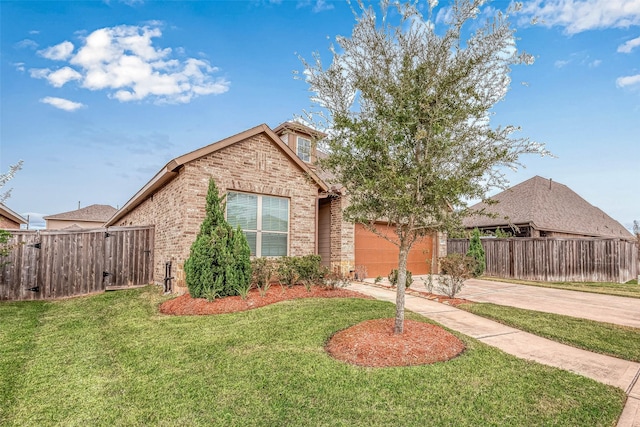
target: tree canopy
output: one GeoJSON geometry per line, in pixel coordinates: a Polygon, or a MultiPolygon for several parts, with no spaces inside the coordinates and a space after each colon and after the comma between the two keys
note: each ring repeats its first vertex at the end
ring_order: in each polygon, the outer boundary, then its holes
{"type": "Polygon", "coordinates": [[[300,77],[308,81],[314,107],[307,115],[311,122],[329,135],[325,141],[328,156],[321,165],[333,173],[348,195],[350,204],[345,211],[346,218],[366,225],[375,232],[375,222],[394,224],[397,238],[392,240],[399,248],[399,276],[395,332],[402,333],[407,254],[415,241],[430,232],[449,230],[465,211],[467,199],[484,199],[488,189],[507,185],[500,167],[519,167],[518,156],[527,153],[548,154],[543,145],[513,134],[520,128],[514,125],[496,126],[491,123],[492,108],[509,90],[511,65],[533,63],[533,57],[516,49],[515,31],[509,24],[509,11],[481,10],[484,1],[456,0],[439,13],[445,20],[434,19],[435,0],[425,6],[429,13],[422,15],[420,2],[394,3],[383,0],[378,8],[360,2],[354,10],[356,21],[350,37],[339,36],[331,47],[332,61],[326,68],[318,53],[310,63],[302,59],[305,70],[300,77]]]}

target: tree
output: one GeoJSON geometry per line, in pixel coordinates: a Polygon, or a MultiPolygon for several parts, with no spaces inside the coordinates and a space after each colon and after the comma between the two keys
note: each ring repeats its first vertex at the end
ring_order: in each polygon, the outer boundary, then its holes
{"type": "MultiPolygon", "coordinates": [[[[11,238],[11,234],[5,230],[0,230],[0,267],[3,267],[7,263],[5,259],[10,253],[13,245],[9,244],[9,239],[11,238]]],[[[0,189],[3,188],[6,183],[12,179],[17,171],[21,169],[23,162],[21,159],[18,163],[10,166],[8,172],[0,175],[0,189]]],[[[0,204],[4,203],[5,200],[10,197],[11,189],[0,194],[0,204]]]]}
{"type": "Polygon", "coordinates": [[[448,11],[444,30],[432,19],[435,2],[430,2],[428,17],[423,17],[416,2],[401,4],[382,1],[377,15],[375,9],[360,3],[351,37],[337,37],[337,47],[331,45],[332,63],[325,69],[317,52],[311,64],[301,58],[305,70],[301,77],[308,81],[314,106],[307,114],[307,119],[328,134],[325,144],[329,156],[320,164],[333,173],[348,195],[350,203],[344,214],[351,221],[361,223],[376,233],[375,222],[383,221],[394,226],[396,236],[390,240],[399,248],[395,333],[403,333],[407,255],[414,242],[429,232],[449,230],[465,213],[465,199],[484,199],[488,190],[497,187],[505,189],[507,182],[499,167],[519,167],[518,157],[525,153],[547,154],[543,145],[511,135],[519,128],[512,126],[491,126],[491,108],[506,95],[510,81],[510,67],[515,64],[532,63],[532,56],[517,52],[514,33],[509,24],[508,13],[487,11],[496,15],[484,22],[479,22],[482,1],[456,0],[448,11]]]}
{"type": "Polygon", "coordinates": [[[634,220],[633,223],[633,232],[636,238],[638,245],[640,245],[640,221],[636,220],[634,220]]]}
{"type": "Polygon", "coordinates": [[[224,217],[224,204],[214,180],[210,178],[206,201],[206,213],[199,232],[191,248],[189,257],[185,262],[184,267],[186,280],[190,295],[195,298],[205,297],[211,299],[218,297],[240,294],[242,289],[248,289],[251,280],[250,249],[245,235],[239,227],[235,231],[224,217]]]}
{"type": "MultiPolygon", "coordinates": [[[[4,187],[4,185],[14,177],[15,173],[21,169],[23,164],[23,160],[21,160],[15,164],[10,166],[8,172],[4,173],[5,174],[0,174],[0,189],[4,187]]],[[[11,189],[10,189],[0,194],[0,204],[10,197],[11,189]]]]}
{"type": "Polygon", "coordinates": [[[480,238],[480,232],[478,228],[476,228],[471,232],[470,243],[466,256],[476,260],[471,272],[474,277],[479,277],[484,273],[486,264],[485,258],[485,254],[480,238]]]}

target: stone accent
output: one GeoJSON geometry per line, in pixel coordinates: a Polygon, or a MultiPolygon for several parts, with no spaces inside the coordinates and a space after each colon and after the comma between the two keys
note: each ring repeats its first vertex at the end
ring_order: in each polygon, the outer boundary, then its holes
{"type": "Polygon", "coordinates": [[[278,147],[265,134],[261,133],[185,164],[178,172],[177,176],[120,220],[117,225],[155,225],[155,259],[154,278],[157,283],[162,283],[164,276],[164,262],[173,261],[174,292],[186,292],[186,287],[183,266],[205,215],[205,202],[209,178],[214,178],[222,196],[230,190],[285,197],[289,198],[290,213],[289,220],[289,255],[294,256],[314,254],[316,250],[316,208],[318,192],[318,185],[278,147]]]}
{"type": "Polygon", "coordinates": [[[354,271],[355,267],[355,243],[354,236],[355,228],[354,224],[344,220],[343,211],[348,205],[348,197],[334,197],[331,201],[331,270],[338,270],[344,274],[348,274],[354,271]]]}

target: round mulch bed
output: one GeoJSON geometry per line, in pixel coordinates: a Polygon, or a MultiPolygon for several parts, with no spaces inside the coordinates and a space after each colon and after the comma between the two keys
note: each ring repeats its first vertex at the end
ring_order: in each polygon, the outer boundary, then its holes
{"type": "MultiPolygon", "coordinates": [[[[448,360],[460,354],[464,349],[464,344],[456,337],[438,326],[411,320],[405,320],[404,333],[398,336],[393,333],[394,319],[377,319],[363,322],[347,329],[338,332],[331,337],[326,346],[327,352],[337,359],[357,365],[375,367],[408,366],[425,364],[448,360]]],[[[309,292],[302,286],[286,287],[272,286],[263,297],[256,289],[250,291],[246,300],[238,296],[219,298],[211,301],[201,298],[193,298],[188,294],[166,301],[159,306],[160,313],[174,315],[205,315],[229,313],[248,310],[287,300],[303,298],[372,298],[357,292],[341,288],[331,289],[313,286],[309,292]]]]}
{"type": "Polygon", "coordinates": [[[363,322],[334,334],[326,345],[326,350],[334,357],[345,362],[361,366],[376,367],[407,366],[420,365],[449,360],[462,352],[465,347],[462,341],[439,326],[411,320],[405,320],[403,333],[398,335],[393,333],[395,319],[375,319],[363,322]]]}

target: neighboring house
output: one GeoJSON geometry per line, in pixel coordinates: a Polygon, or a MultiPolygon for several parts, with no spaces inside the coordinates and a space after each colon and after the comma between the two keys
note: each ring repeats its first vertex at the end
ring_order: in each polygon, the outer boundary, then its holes
{"type": "Polygon", "coordinates": [[[20,215],[16,213],[7,207],[3,204],[0,204],[0,229],[4,229],[8,230],[15,229],[20,229],[21,224],[27,224],[27,221],[20,215]]]}
{"type": "Polygon", "coordinates": [[[475,216],[466,218],[463,223],[467,229],[478,228],[482,231],[494,232],[499,228],[517,237],[546,237],[587,238],[591,237],[633,239],[633,235],[623,226],[598,208],[590,204],[567,186],[539,176],[535,176],[492,197],[496,204],[489,205],[481,202],[469,208],[476,211],[484,209],[495,217],[475,216]]]}
{"type": "MultiPolygon", "coordinates": [[[[174,289],[178,292],[185,292],[186,286],[183,267],[205,215],[205,201],[209,178],[214,179],[221,194],[226,196],[226,218],[234,227],[240,225],[247,236],[253,256],[299,256],[320,253],[324,264],[345,273],[353,272],[358,265],[365,265],[370,277],[388,274],[392,266],[397,265],[397,248],[394,256],[388,242],[343,220],[342,213],[346,198],[337,191],[329,188],[314,166],[317,153],[314,141],[324,135],[299,124],[287,122],[273,129],[263,124],[171,160],[107,222],[106,226],[155,225],[154,274],[156,283],[162,283],[165,273],[165,261],[173,263],[174,289]]],[[[424,243],[412,252],[413,258],[419,259],[424,273],[431,269],[435,239],[426,239],[424,243]]]]}
{"type": "Polygon", "coordinates": [[[117,209],[109,205],[103,205],[95,204],[77,210],[46,216],[44,217],[46,224],[46,229],[50,230],[55,229],[86,229],[103,227],[106,222],[113,216],[117,209]]]}

